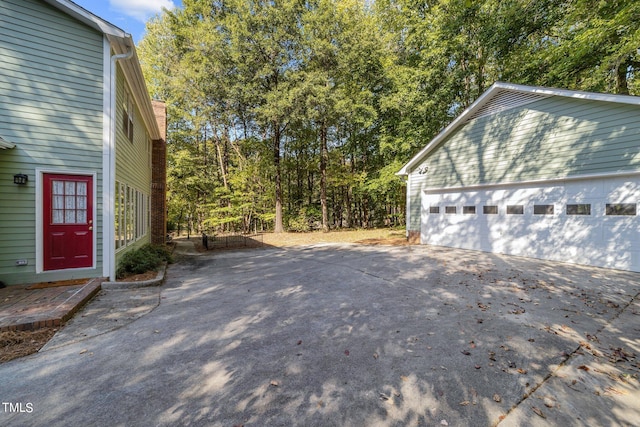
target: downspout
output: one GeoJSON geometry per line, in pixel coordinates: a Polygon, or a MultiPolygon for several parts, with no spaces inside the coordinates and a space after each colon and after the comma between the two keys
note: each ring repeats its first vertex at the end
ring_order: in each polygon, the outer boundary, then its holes
{"type": "Polygon", "coordinates": [[[109,104],[110,118],[110,126],[108,142],[108,170],[104,177],[108,183],[108,191],[104,198],[105,203],[103,209],[110,210],[110,215],[103,225],[103,238],[108,243],[104,246],[107,252],[107,254],[103,254],[103,259],[108,254],[108,276],[110,281],[116,281],[115,244],[115,196],[116,138],[116,78],[117,74],[116,65],[116,61],[129,59],[133,56],[134,50],[132,46],[127,46],[128,52],[121,54],[115,54],[110,57],[110,88],[109,92],[110,96],[109,104]]]}

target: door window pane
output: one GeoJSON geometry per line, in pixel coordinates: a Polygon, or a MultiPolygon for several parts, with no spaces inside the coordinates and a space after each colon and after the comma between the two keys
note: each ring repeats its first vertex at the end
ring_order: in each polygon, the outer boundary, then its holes
{"type": "Polygon", "coordinates": [[[60,224],[64,223],[64,210],[54,209],[52,213],[52,223],[55,224],[60,224]]]}
{"type": "Polygon", "coordinates": [[[64,182],[62,181],[55,181],[55,179],[52,183],[52,189],[53,195],[64,195],[64,182]]]}
{"type": "Polygon", "coordinates": [[[85,182],[77,182],[77,194],[80,196],[86,196],[87,194],[87,183],[85,182]]]}
{"type": "Polygon", "coordinates": [[[68,196],[75,195],[75,182],[71,181],[65,181],[65,194],[68,196]]]}
{"type": "Polygon", "coordinates": [[[64,196],[62,195],[54,195],[53,198],[53,209],[64,209],[64,196]]]}

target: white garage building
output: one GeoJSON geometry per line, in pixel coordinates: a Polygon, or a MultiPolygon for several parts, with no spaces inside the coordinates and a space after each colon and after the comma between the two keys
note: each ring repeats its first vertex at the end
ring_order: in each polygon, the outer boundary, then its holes
{"type": "Polygon", "coordinates": [[[637,212],[640,201],[640,97],[592,93],[500,83],[496,83],[437,136],[397,173],[407,177],[407,233],[410,238],[419,236],[421,243],[546,259],[640,272],[640,217],[637,212]]]}

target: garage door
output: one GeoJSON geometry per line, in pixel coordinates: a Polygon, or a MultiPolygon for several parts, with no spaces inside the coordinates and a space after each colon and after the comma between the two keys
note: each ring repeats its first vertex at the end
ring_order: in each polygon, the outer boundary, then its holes
{"type": "Polygon", "coordinates": [[[640,199],[640,185],[636,177],[626,178],[587,180],[538,185],[494,186],[470,190],[436,191],[424,191],[421,197],[421,243],[469,249],[635,271],[640,271],[640,216],[638,210],[640,199]]]}

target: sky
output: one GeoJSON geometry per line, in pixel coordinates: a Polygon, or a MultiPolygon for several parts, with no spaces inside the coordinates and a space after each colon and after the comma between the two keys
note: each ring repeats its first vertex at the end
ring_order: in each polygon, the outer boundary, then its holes
{"type": "Polygon", "coordinates": [[[75,3],[92,13],[127,32],[131,34],[136,45],[143,36],[145,31],[145,24],[148,19],[161,11],[163,7],[169,9],[182,6],[181,0],[71,0],[75,3]]]}

